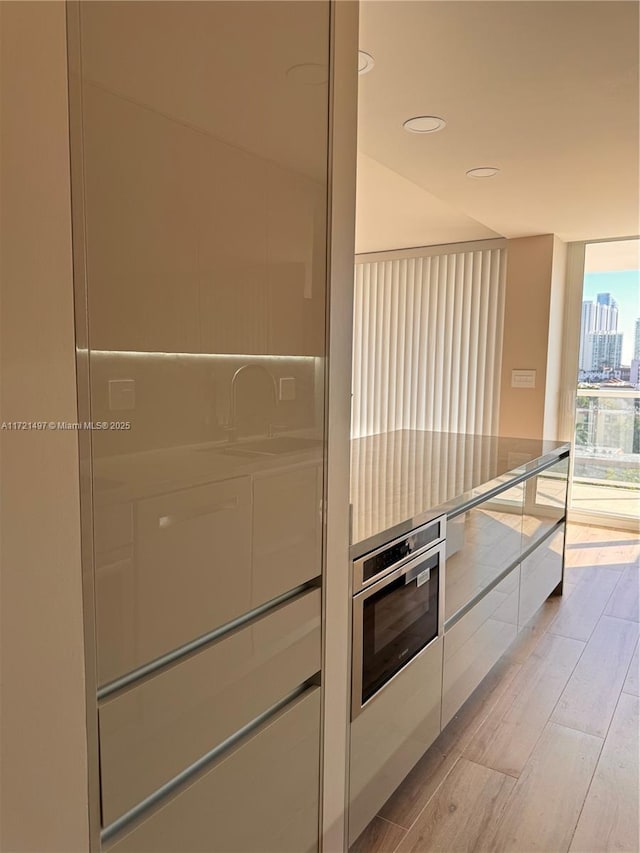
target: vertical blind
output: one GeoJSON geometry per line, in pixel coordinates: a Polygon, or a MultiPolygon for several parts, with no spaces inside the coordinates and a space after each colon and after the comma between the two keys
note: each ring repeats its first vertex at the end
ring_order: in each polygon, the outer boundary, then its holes
{"type": "Polygon", "coordinates": [[[497,432],[504,306],[506,251],[504,247],[468,250],[461,244],[458,250],[447,253],[431,249],[416,250],[408,257],[407,252],[385,253],[382,259],[356,258],[354,310],[352,433],[353,438],[399,429],[411,429],[490,434],[497,432]]]}

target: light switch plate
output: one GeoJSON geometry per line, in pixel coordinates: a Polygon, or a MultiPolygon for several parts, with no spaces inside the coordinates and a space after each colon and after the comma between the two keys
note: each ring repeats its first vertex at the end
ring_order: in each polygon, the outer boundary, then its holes
{"type": "Polygon", "coordinates": [[[296,399],[296,381],[294,377],[283,377],[279,379],[279,401],[290,401],[296,399]]]}
{"type": "Polygon", "coordinates": [[[536,385],[536,369],[515,369],[511,371],[511,388],[533,389],[536,385]]]}
{"type": "Polygon", "coordinates": [[[109,409],[112,411],[134,410],[135,406],[135,381],[132,379],[118,379],[116,380],[109,380],[108,387],[109,409]]]}

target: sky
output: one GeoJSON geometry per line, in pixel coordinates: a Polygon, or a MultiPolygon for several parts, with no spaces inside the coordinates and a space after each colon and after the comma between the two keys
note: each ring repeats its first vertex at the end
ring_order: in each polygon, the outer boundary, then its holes
{"type": "Polygon", "coordinates": [[[618,304],[618,331],[623,332],[622,364],[629,365],[632,357],[636,317],[640,317],[640,272],[636,270],[627,270],[612,272],[596,272],[586,273],[584,279],[584,290],[583,301],[593,301],[598,293],[610,293],[618,304]]]}

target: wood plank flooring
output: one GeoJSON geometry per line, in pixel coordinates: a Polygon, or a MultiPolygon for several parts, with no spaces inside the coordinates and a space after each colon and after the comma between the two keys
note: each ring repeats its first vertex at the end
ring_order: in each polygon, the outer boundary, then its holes
{"type": "Polygon", "coordinates": [[[639,853],[639,695],[638,606],[640,578],[640,537],[633,533],[573,525],[568,528],[564,596],[549,599],[432,746],[350,850],[354,853],[455,853],[459,851],[495,851],[561,853],[639,853]]]}

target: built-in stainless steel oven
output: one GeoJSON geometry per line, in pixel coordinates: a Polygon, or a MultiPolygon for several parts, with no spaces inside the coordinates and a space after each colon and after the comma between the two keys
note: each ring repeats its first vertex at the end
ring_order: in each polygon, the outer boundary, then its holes
{"type": "Polygon", "coordinates": [[[382,578],[377,575],[353,597],[352,719],[358,715],[369,701],[422,650],[442,634],[444,617],[445,518],[441,517],[406,536],[396,540],[375,552],[379,566],[390,562],[387,554],[396,555],[395,561],[386,566],[382,578]],[[430,542],[435,530],[442,541],[415,548],[417,542],[430,542]]]}

